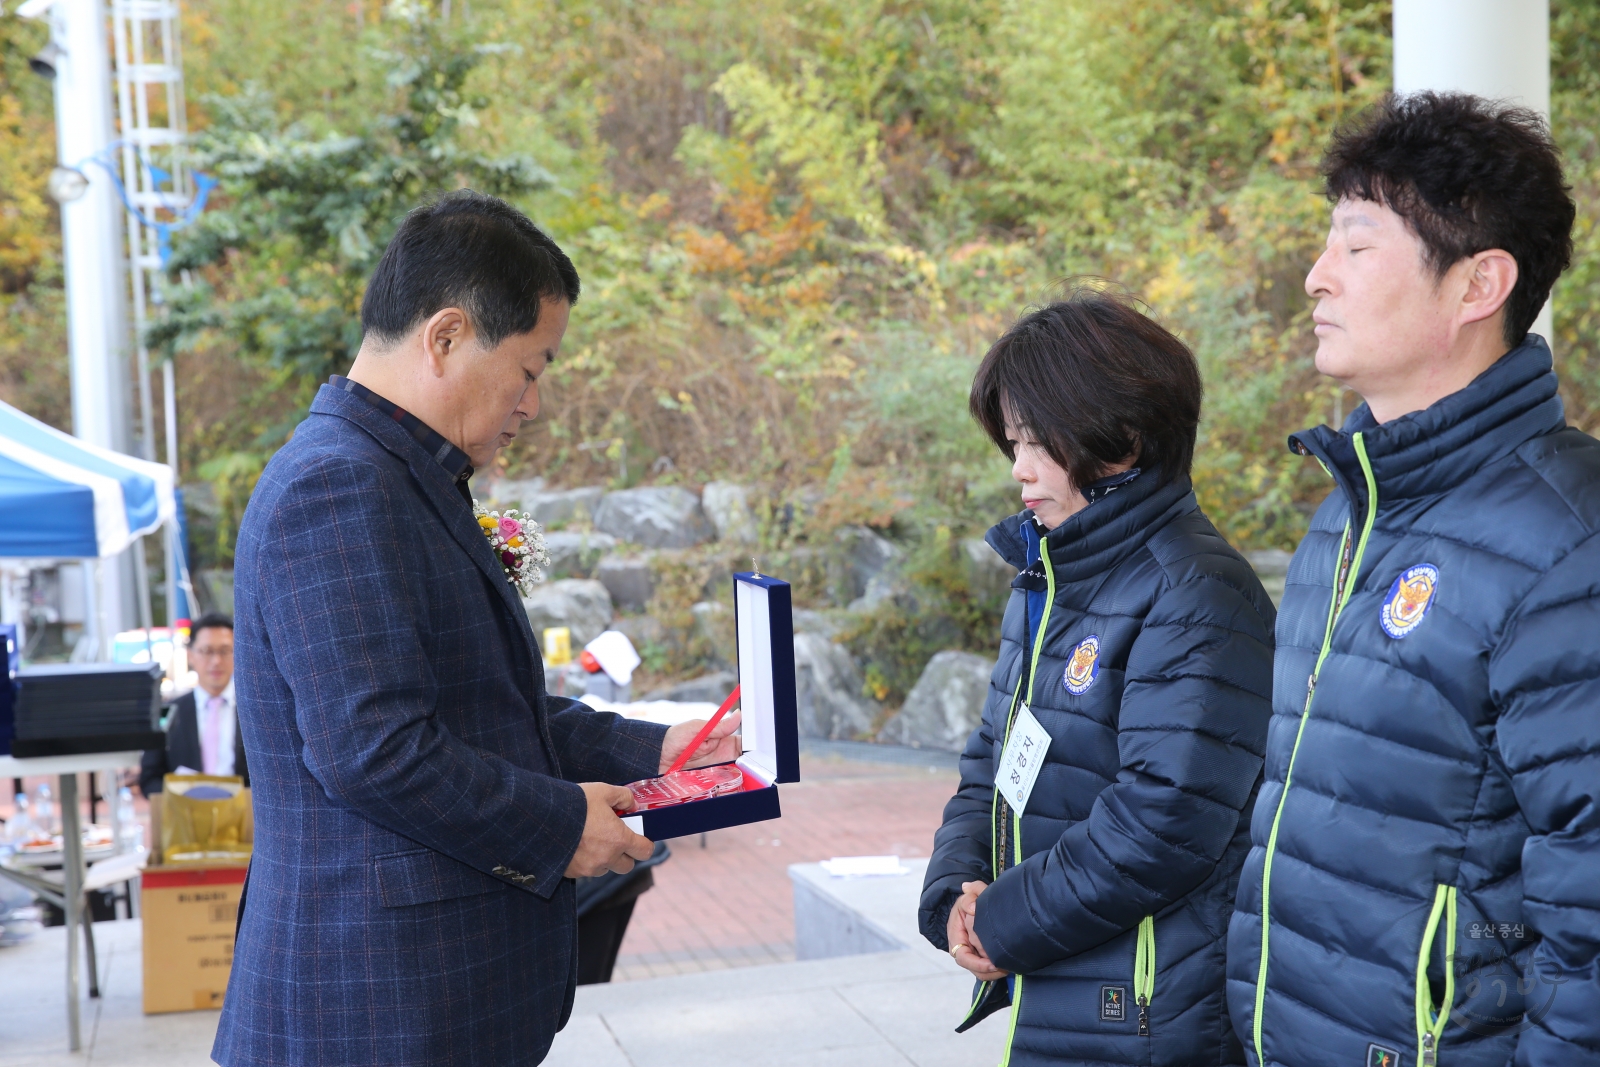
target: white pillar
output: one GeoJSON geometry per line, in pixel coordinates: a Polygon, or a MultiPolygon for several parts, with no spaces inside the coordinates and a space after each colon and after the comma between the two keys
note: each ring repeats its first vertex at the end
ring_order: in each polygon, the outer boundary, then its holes
{"type": "MultiPolygon", "coordinates": [[[[127,278],[121,238],[124,211],[110,172],[95,157],[115,166],[109,150],[114,137],[108,28],[103,0],[59,0],[49,9],[53,39],[63,53],[57,57],[54,83],[59,163],[79,170],[89,179],[85,194],[60,205],[67,303],[74,434],[85,441],[122,452],[131,451],[127,278]]],[[[133,603],[131,556],[108,561],[101,569],[103,617],[113,633],[131,623],[133,603]]],[[[104,635],[103,647],[108,650],[110,633],[104,635]]]]}
{"type": "MultiPolygon", "coordinates": [[[[26,589],[29,573],[24,561],[13,561],[0,560],[0,623],[13,623],[18,625],[17,638],[21,648],[26,640],[27,608],[26,589]]],[[[4,663],[0,663],[0,679],[2,679],[6,668],[4,663]]],[[[4,649],[0,646],[0,656],[4,656],[4,649]]]]}
{"type": "MultiPolygon", "coordinates": [[[[1492,99],[1507,100],[1550,117],[1549,0],[1394,0],[1392,17],[1394,90],[1403,94],[1427,89],[1465,92],[1492,99]]],[[[1549,340],[1552,336],[1551,309],[1547,302],[1532,330],[1549,340]]]]}

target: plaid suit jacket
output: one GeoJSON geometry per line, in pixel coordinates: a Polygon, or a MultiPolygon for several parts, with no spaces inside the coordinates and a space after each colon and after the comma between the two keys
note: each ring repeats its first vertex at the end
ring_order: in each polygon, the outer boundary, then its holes
{"type": "Polygon", "coordinates": [[[576,781],[626,782],[656,774],[664,728],[621,719],[545,693],[542,663],[525,613],[462,497],[440,464],[400,426],[364,400],[324,385],[292,440],[268,463],[241,524],[236,554],[236,688],[253,786],[256,835],[226,1000],[212,1055],[221,1065],[332,1065],[537,1064],[571,1010],[577,957],[573,883],[562,876],[585,825],[586,800],[576,781]]]}

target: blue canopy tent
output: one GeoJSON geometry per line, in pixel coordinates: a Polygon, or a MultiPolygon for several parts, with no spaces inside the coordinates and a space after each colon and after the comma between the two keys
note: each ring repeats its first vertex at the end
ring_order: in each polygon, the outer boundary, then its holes
{"type": "Polygon", "coordinates": [[[171,468],[87,444],[0,402],[0,516],[0,557],[105,558],[119,554],[141,536],[156,531],[175,516],[174,482],[171,468]]]}
{"type": "MultiPolygon", "coordinates": [[[[147,534],[175,526],[176,502],[172,470],[165,465],[141,460],[89,444],[49,426],[0,401],[0,558],[71,559],[89,561],[117,556],[147,534]]],[[[108,649],[110,634],[96,634],[97,642],[108,649]]],[[[186,578],[179,554],[179,574],[186,578]]]]}

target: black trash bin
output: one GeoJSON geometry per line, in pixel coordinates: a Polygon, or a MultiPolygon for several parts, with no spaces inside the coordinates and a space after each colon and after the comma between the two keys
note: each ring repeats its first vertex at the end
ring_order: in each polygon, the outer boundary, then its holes
{"type": "Polygon", "coordinates": [[[611,981],[614,965],[637,899],[653,885],[652,868],[670,857],[670,849],[665,841],[658,841],[648,859],[640,862],[627,874],[608,873],[600,876],[576,879],[579,951],[577,984],[607,983],[611,981]]]}

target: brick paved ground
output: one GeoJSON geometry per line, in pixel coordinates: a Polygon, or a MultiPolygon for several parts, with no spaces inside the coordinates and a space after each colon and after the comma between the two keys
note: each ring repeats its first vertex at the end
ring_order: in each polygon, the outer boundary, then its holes
{"type": "Polygon", "coordinates": [[[789,863],[819,861],[838,856],[891,854],[924,858],[957,779],[955,770],[858,762],[836,758],[802,758],[802,782],[781,786],[782,819],[708,833],[704,849],[697,838],[672,841],[673,857],[655,870],[655,886],[638,900],[612,979],[618,981],[790,960],[794,958],[792,896],[787,870],[789,863]]]}

